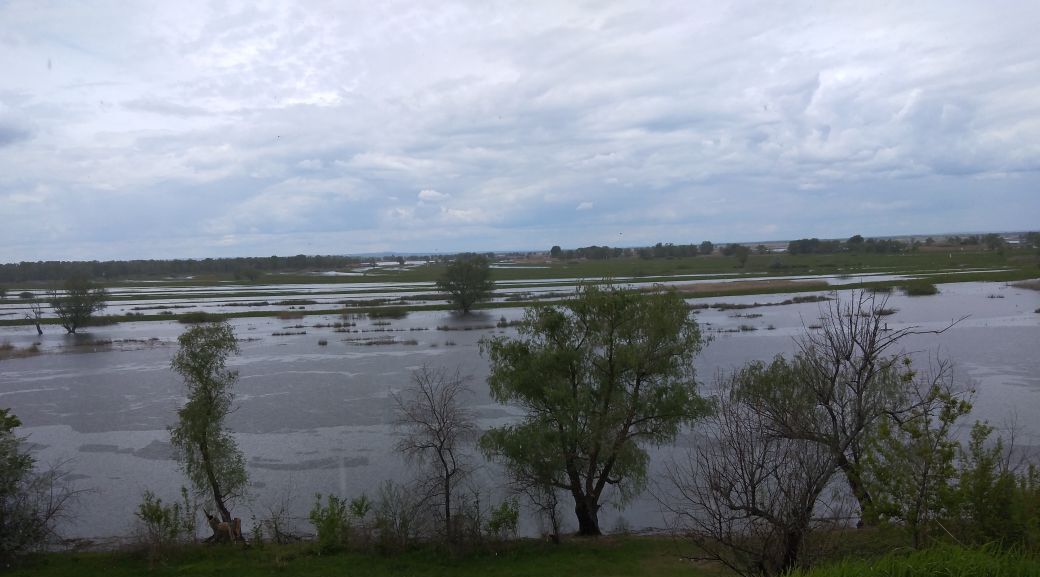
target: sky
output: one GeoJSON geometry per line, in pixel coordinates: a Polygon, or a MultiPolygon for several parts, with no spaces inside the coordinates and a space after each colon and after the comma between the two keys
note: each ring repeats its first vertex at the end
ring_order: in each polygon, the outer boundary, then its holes
{"type": "Polygon", "coordinates": [[[662,242],[749,242],[779,239],[1038,229],[1040,207],[1040,2],[1024,1],[732,2],[437,1],[433,2],[82,1],[0,0],[0,262],[535,249],[592,245],[637,246],[662,242]]]}

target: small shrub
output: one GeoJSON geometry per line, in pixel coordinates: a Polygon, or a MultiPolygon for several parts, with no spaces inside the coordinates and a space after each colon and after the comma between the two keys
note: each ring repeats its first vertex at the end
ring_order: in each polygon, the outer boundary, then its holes
{"type": "Polygon", "coordinates": [[[516,537],[519,518],[519,506],[517,500],[513,499],[502,502],[497,508],[492,509],[487,525],[487,533],[493,538],[501,540],[511,539],[516,537]]]}
{"type": "Polygon", "coordinates": [[[903,287],[904,293],[908,296],[929,296],[938,294],[939,290],[934,284],[922,281],[917,281],[908,284],[903,287]]]}
{"type": "Polygon", "coordinates": [[[427,519],[424,514],[423,502],[415,496],[414,492],[401,485],[386,481],[381,487],[378,501],[374,507],[374,521],[378,534],[378,543],[381,550],[388,553],[400,552],[416,542],[423,533],[427,519]]]}
{"type": "Polygon", "coordinates": [[[186,495],[184,506],[176,502],[170,505],[164,505],[162,500],[150,491],[146,490],[135,514],[140,522],[145,543],[149,550],[149,554],[152,559],[161,557],[163,550],[171,545],[179,542],[188,535],[189,529],[193,535],[195,527],[193,511],[189,511],[186,495]]]}
{"type": "Polygon", "coordinates": [[[370,544],[371,538],[370,524],[367,519],[373,508],[373,502],[363,493],[358,497],[351,499],[349,507],[349,512],[356,522],[355,529],[352,536],[358,541],[360,546],[366,547],[370,544]]]}
{"type": "Polygon", "coordinates": [[[409,311],[406,308],[397,306],[392,306],[370,311],[368,313],[369,318],[376,319],[382,319],[386,318],[393,319],[401,319],[405,318],[409,315],[409,311]]]}
{"type": "Polygon", "coordinates": [[[325,339],[321,339],[318,341],[318,345],[321,346],[326,346],[328,345],[328,341],[325,339]]]}
{"type": "Polygon", "coordinates": [[[316,501],[309,513],[309,519],[314,527],[317,534],[317,548],[319,553],[328,553],[340,550],[347,544],[347,538],[349,531],[349,520],[346,501],[334,495],[328,495],[324,505],[322,505],[322,495],[319,493],[315,495],[316,501]]]}
{"type": "Polygon", "coordinates": [[[28,300],[34,298],[34,294],[32,292],[28,291],[24,291],[19,293],[19,297],[24,300],[28,300]]]}

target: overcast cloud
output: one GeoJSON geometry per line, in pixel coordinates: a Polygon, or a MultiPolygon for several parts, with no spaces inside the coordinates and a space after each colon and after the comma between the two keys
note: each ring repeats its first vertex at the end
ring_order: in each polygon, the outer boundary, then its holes
{"type": "Polygon", "coordinates": [[[0,261],[522,249],[604,244],[629,246],[657,242],[733,241],[1037,228],[1040,211],[1040,3],[1034,2],[527,2],[76,2],[29,0],[0,3],[0,261]]]}

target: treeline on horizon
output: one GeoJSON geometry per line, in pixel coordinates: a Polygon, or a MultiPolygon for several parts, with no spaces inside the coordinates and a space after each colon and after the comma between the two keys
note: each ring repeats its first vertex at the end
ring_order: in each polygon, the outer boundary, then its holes
{"type": "MultiPolygon", "coordinates": [[[[327,255],[309,256],[300,254],[292,256],[248,257],[192,259],[155,259],[96,261],[43,261],[0,264],[0,282],[56,281],[78,276],[93,278],[117,279],[138,276],[142,277],[229,274],[243,280],[254,280],[264,273],[270,272],[315,269],[331,270],[340,268],[360,266],[375,261],[376,257],[337,256],[327,255]]],[[[389,256],[380,258],[395,259],[400,257],[389,256]]]]}
{"type": "MultiPolygon", "coordinates": [[[[135,277],[173,277],[193,275],[232,275],[235,279],[252,281],[267,273],[312,270],[332,270],[373,264],[378,260],[396,260],[403,265],[405,258],[394,254],[383,256],[307,255],[300,254],[293,256],[245,257],[190,259],[150,259],[95,261],[25,261],[17,263],[0,263],[0,282],[15,283],[41,281],[61,281],[74,277],[102,279],[123,279],[135,277]]],[[[846,240],[807,238],[790,241],[785,249],[790,255],[844,253],[893,254],[913,251],[922,246],[963,246],[999,250],[1007,244],[1001,235],[991,233],[984,235],[944,236],[941,243],[929,237],[924,242],[866,238],[857,234],[846,240]]],[[[549,253],[552,258],[566,260],[582,259],[593,260],[633,257],[648,259],[681,258],[718,254],[731,257],[748,244],[734,243],[717,245],[707,240],[700,243],[678,244],[659,242],[651,246],[626,248],[594,245],[570,249],[553,246],[549,253]]],[[[1022,235],[1024,246],[1040,247],[1040,232],[1030,232],[1022,235]]],[[[419,256],[424,259],[442,261],[473,253],[419,256]]],[[[753,247],[758,254],[768,254],[772,250],[762,243],[753,247]]],[[[481,253],[493,258],[495,253],[481,253]]]]}

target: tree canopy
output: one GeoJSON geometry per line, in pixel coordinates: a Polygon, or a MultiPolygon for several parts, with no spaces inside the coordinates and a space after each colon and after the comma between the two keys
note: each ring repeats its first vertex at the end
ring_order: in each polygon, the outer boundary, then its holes
{"type": "Polygon", "coordinates": [[[482,351],[490,361],[489,385],[494,399],[522,407],[527,412],[521,423],[490,429],[480,441],[485,454],[505,462],[515,477],[571,493],[581,535],[600,535],[598,513],[606,486],[616,486],[623,500],[640,491],[645,483],[648,457],[644,445],[670,442],[683,425],[707,413],[707,404],[696,392],[693,359],[702,346],[701,334],[682,297],[674,292],[634,293],[611,287],[583,286],[573,301],[529,308],[515,338],[498,337],[482,343],[482,351]]]}
{"type": "Polygon", "coordinates": [[[76,333],[77,329],[89,323],[93,313],[103,310],[106,306],[107,291],[102,287],[98,287],[85,277],[76,276],[69,279],[65,282],[63,294],[52,293],[50,303],[61,324],[70,335],[76,333]]]}
{"type": "Polygon", "coordinates": [[[449,293],[450,299],[463,314],[468,314],[475,304],[490,297],[494,284],[490,277],[490,268],[488,260],[483,256],[461,256],[448,266],[443,277],[436,283],[439,290],[449,293]]]}
{"type": "Polygon", "coordinates": [[[233,328],[225,322],[195,326],[185,331],[179,338],[180,348],[171,362],[171,367],[183,377],[187,390],[187,402],[178,412],[179,422],[170,431],[171,441],[182,467],[198,494],[208,493],[224,521],[230,523],[232,518],[228,509],[228,502],[242,493],[246,486],[247,480],[244,458],[231,433],[225,426],[225,420],[230,411],[233,397],[232,387],[237,380],[238,372],[226,368],[227,357],[239,350],[233,328]]]}

